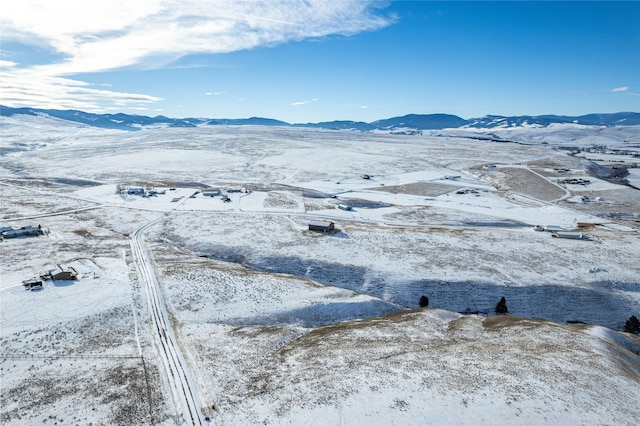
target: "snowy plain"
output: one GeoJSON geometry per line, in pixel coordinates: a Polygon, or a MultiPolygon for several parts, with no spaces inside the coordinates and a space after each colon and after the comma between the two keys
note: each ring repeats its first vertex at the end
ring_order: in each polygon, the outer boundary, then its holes
{"type": "MultiPolygon", "coordinates": [[[[501,143],[472,139],[481,131],[456,129],[411,136],[287,128],[206,126],[195,129],[150,129],[128,132],[81,127],[43,117],[3,118],[0,178],[2,226],[42,225],[45,236],[3,241],[0,263],[2,424],[173,424],[181,422],[148,322],[148,308],[130,250],[130,236],[145,224],[160,220],[145,231],[146,242],[186,359],[198,384],[200,399],[212,407],[212,424],[494,424],[638,424],[640,409],[632,404],[640,384],[640,341],[621,331],[627,317],[640,314],[640,197],[637,189],[592,171],[598,163],[564,148],[599,146],[638,151],[638,128],[605,128],[571,125],[491,131],[515,143],[501,143]],[[42,290],[26,291],[20,282],[60,263],[73,266],[81,273],[78,281],[44,283],[42,290]],[[553,238],[551,233],[533,231],[534,225],[557,225],[571,231],[581,223],[584,240],[553,238]],[[326,234],[308,231],[309,220],[333,220],[336,231],[326,234]],[[117,188],[151,188],[158,194],[144,198],[117,188]],[[495,316],[495,304],[504,295],[510,315],[495,316]],[[230,200],[202,195],[204,188],[219,188],[230,200]],[[567,177],[589,178],[588,186],[558,183],[567,177]],[[418,300],[425,294],[430,308],[420,310],[418,300]]],[[[631,155],[614,158],[633,165],[631,155]]]]}

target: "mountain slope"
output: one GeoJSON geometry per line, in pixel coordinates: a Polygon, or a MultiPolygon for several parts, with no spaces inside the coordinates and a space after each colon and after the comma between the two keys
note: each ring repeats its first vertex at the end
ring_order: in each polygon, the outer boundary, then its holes
{"type": "Polygon", "coordinates": [[[0,106],[0,116],[26,115],[51,117],[101,128],[128,130],[138,130],[146,126],[187,127],[196,127],[200,125],[230,125],[289,126],[319,128],[335,130],[378,131],[397,133],[418,133],[424,130],[438,130],[448,128],[485,128],[530,127],[546,127],[556,123],[567,123],[585,125],[610,126],[623,126],[640,125],[640,113],[632,112],[624,112],[605,114],[590,114],[579,116],[542,115],[538,116],[503,116],[491,115],[467,120],[455,115],[445,114],[412,114],[373,121],[369,123],[357,121],[342,120],[314,123],[303,123],[291,124],[280,120],[258,117],[236,119],[220,118],[189,118],[179,119],[162,116],[151,117],[139,115],[130,115],[122,113],[112,114],[97,114],[74,110],[60,110],[29,108],[16,108],[0,106]]]}
{"type": "Polygon", "coordinates": [[[74,110],[62,110],[27,108],[13,108],[0,106],[0,116],[4,116],[11,117],[17,115],[23,115],[52,117],[69,121],[83,124],[94,127],[125,130],[139,130],[142,126],[163,125],[174,127],[194,127],[199,122],[192,122],[193,119],[175,119],[162,116],[151,117],[138,115],[131,115],[122,113],[112,114],[97,114],[74,110]]]}
{"type": "Polygon", "coordinates": [[[357,121],[339,120],[340,121],[322,122],[316,123],[294,124],[294,126],[299,127],[306,127],[321,128],[335,130],[345,130],[370,131],[376,129],[376,127],[369,123],[357,121]]]}
{"type": "Polygon", "coordinates": [[[419,130],[425,130],[449,128],[456,128],[465,125],[468,121],[457,116],[446,114],[410,114],[404,116],[374,121],[370,124],[375,128],[383,130],[388,129],[409,128],[419,130]]]}
{"type": "Polygon", "coordinates": [[[621,126],[640,125],[640,113],[630,112],[618,112],[620,113],[600,114],[591,114],[579,116],[563,116],[551,115],[529,116],[509,116],[511,117],[493,115],[489,115],[479,118],[470,119],[465,127],[478,128],[491,128],[514,127],[529,126],[546,127],[552,124],[561,123],[570,123],[584,125],[613,126],[621,126]]]}
{"type": "Polygon", "coordinates": [[[290,124],[279,120],[267,118],[257,117],[253,117],[245,119],[212,119],[204,122],[203,124],[210,125],[249,125],[272,126],[289,126],[290,124]]]}

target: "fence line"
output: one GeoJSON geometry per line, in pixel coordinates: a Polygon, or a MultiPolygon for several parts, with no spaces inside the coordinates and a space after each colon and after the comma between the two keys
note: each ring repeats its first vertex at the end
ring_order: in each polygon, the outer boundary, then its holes
{"type": "Polygon", "coordinates": [[[0,359],[6,360],[7,359],[18,360],[25,359],[23,360],[42,359],[139,359],[143,360],[143,357],[139,355],[119,355],[97,354],[86,354],[82,355],[62,354],[0,354],[0,359]]]}

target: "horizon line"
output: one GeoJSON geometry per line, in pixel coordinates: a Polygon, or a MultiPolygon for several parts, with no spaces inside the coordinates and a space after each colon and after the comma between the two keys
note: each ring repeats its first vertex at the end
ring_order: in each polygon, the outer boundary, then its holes
{"type": "Polygon", "coordinates": [[[608,115],[629,113],[634,114],[640,114],[640,111],[591,112],[586,114],[572,115],[548,113],[535,115],[531,114],[506,115],[494,114],[488,114],[467,118],[462,117],[456,114],[440,112],[432,113],[407,113],[407,114],[381,118],[369,122],[365,121],[348,119],[338,119],[317,121],[297,122],[291,122],[270,117],[259,116],[239,117],[235,118],[225,117],[216,117],[196,116],[174,117],[168,116],[160,113],[156,115],[148,115],[137,113],[129,113],[121,111],[115,112],[93,112],[76,109],[62,108],[45,108],[29,106],[23,106],[15,107],[0,104],[0,109],[6,108],[15,109],[28,109],[44,111],[75,111],[87,114],[100,115],[114,115],[121,114],[131,116],[137,116],[150,118],[163,117],[175,120],[197,119],[216,120],[240,120],[261,119],[278,121],[286,124],[293,125],[313,124],[337,122],[349,122],[370,124],[379,121],[410,116],[435,116],[437,115],[455,117],[468,121],[481,118],[490,117],[512,118],[515,117],[530,117],[534,118],[543,117],[558,117],[577,118],[592,115],[608,115]]]}

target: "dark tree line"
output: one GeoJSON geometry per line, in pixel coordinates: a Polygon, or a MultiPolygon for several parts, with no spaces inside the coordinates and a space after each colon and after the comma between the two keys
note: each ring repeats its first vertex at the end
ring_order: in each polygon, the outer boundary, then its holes
{"type": "MultiPolygon", "coordinates": [[[[496,314],[507,314],[508,310],[505,297],[502,297],[496,306],[495,310],[496,314]]],[[[422,295],[419,300],[419,306],[423,308],[428,307],[429,303],[429,300],[427,296],[423,295],[422,295]]]]}
{"type": "MultiPolygon", "coordinates": [[[[626,322],[624,326],[624,331],[630,333],[636,334],[640,334],[640,320],[633,314],[626,322]]],[[[508,313],[508,310],[505,297],[501,297],[500,301],[496,304],[495,313],[498,315],[503,315],[508,313]]],[[[425,308],[429,306],[429,301],[428,296],[422,295],[419,300],[419,305],[421,308],[425,308]]]]}

